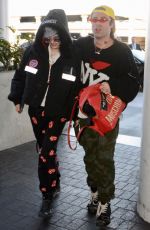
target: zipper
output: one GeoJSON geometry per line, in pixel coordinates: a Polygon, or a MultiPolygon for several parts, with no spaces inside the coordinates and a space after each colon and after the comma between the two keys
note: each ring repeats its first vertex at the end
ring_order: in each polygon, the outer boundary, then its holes
{"type": "Polygon", "coordinates": [[[49,69],[48,73],[47,86],[45,94],[41,104],[41,106],[45,106],[46,97],[49,89],[50,83],[50,79],[51,69],[51,65],[49,60],[49,69]]]}
{"type": "Polygon", "coordinates": [[[49,85],[50,81],[50,77],[51,71],[51,65],[49,61],[49,69],[47,82],[49,85]]]}
{"type": "Polygon", "coordinates": [[[49,84],[50,83],[50,79],[51,69],[51,63],[50,52],[51,54],[50,44],[48,47],[49,61],[49,67],[48,78],[47,83],[49,84]]]}

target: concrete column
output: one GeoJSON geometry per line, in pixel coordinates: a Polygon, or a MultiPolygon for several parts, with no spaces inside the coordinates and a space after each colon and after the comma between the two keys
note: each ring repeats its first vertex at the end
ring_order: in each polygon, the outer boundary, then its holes
{"type": "Polygon", "coordinates": [[[8,1],[10,0],[0,0],[0,37],[4,38],[4,39],[8,40],[9,34],[9,32],[7,26],[9,26],[8,13],[9,15],[8,10],[8,1]]]}
{"type": "Polygon", "coordinates": [[[36,17],[36,22],[38,25],[38,27],[41,23],[41,16],[36,16],[35,19],[36,17]]]}
{"type": "Polygon", "coordinates": [[[82,26],[81,27],[83,28],[79,28],[81,36],[83,36],[83,37],[88,35],[89,29],[89,27],[91,31],[91,27],[90,23],[87,23],[87,19],[88,15],[87,14],[83,14],[81,15],[82,21],[82,26]]]}
{"type": "Polygon", "coordinates": [[[135,37],[135,27],[134,29],[135,23],[135,18],[133,15],[129,17],[129,19],[128,26],[129,24],[128,31],[128,43],[130,44],[131,43],[131,39],[134,35],[135,37]]]}
{"type": "MultiPolygon", "coordinates": [[[[139,214],[145,221],[150,223],[150,63],[150,14],[148,14],[147,32],[146,43],[146,53],[145,62],[144,91],[144,99],[143,120],[143,126],[142,139],[141,154],[140,177],[139,194],[137,208],[137,210],[139,214]]],[[[150,11],[150,2],[148,5],[149,13],[150,11]]]]}

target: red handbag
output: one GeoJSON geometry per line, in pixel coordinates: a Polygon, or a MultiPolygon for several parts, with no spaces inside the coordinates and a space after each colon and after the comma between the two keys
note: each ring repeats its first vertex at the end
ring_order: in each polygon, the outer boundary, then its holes
{"type": "MultiPolygon", "coordinates": [[[[116,125],[120,115],[124,109],[125,109],[126,105],[118,96],[114,96],[110,94],[106,94],[102,93],[100,87],[100,82],[99,84],[93,85],[87,87],[82,89],[79,94],[78,101],[79,107],[82,113],[86,115],[88,118],[88,114],[85,113],[83,108],[85,104],[85,103],[90,105],[94,110],[95,114],[93,117],[90,117],[91,123],[91,125],[86,125],[80,129],[77,138],[78,141],[82,132],[85,128],[90,128],[94,130],[100,134],[102,136],[108,132],[115,128],[116,125]]],[[[68,143],[71,149],[75,149],[70,144],[70,137],[69,135],[71,123],[72,118],[70,120],[70,121],[68,129],[68,143]]],[[[77,100],[76,102],[73,109],[73,110],[74,111],[77,104],[77,100]]],[[[73,112],[71,118],[72,116],[73,118],[73,112]]]]}
{"type": "Polygon", "coordinates": [[[96,114],[95,116],[91,118],[92,124],[92,125],[86,127],[94,129],[96,131],[101,135],[103,135],[108,132],[115,128],[116,125],[119,117],[123,110],[125,109],[126,105],[120,98],[116,96],[112,96],[111,94],[105,94],[101,92],[100,88],[100,84],[95,84],[97,85],[92,85],[85,88],[80,91],[79,98],[79,107],[80,109],[84,114],[83,107],[86,101],[94,110],[96,114]]]}

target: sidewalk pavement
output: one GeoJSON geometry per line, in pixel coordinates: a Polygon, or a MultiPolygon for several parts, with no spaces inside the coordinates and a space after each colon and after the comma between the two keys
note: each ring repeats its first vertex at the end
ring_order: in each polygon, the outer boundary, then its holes
{"type": "MultiPolygon", "coordinates": [[[[86,174],[83,161],[84,152],[81,146],[78,146],[77,150],[73,151],[68,147],[66,134],[61,136],[58,148],[58,155],[60,163],[61,177],[61,192],[55,200],[53,207],[53,216],[48,220],[44,220],[38,216],[38,214],[41,202],[41,195],[38,189],[37,164],[38,160],[38,156],[35,152],[35,141],[28,143],[9,149],[0,152],[0,208],[0,229],[3,230],[97,230],[102,228],[95,226],[95,217],[88,215],[86,207],[90,196],[89,190],[86,184],[86,174]]],[[[140,230],[150,230],[150,225],[142,220],[138,215],[136,211],[136,206],[138,190],[139,176],[140,147],[131,146],[117,143],[115,152],[116,178],[115,182],[116,186],[116,198],[111,202],[112,212],[112,216],[111,224],[106,229],[127,230],[125,229],[140,230]]],[[[72,144],[75,144],[75,138],[71,136],[72,144]]]]}

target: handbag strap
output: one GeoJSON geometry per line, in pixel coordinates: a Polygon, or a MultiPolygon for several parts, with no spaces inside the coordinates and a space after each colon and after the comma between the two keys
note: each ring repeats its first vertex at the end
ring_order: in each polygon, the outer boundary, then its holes
{"type": "Polygon", "coordinates": [[[71,148],[69,149],[76,150],[77,146],[77,141],[76,139],[76,143],[74,147],[72,147],[70,139],[70,131],[72,126],[72,122],[75,112],[79,99],[77,96],[73,106],[70,118],[68,125],[67,135],[68,143],[69,146],[71,148]]]}

